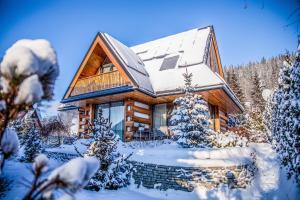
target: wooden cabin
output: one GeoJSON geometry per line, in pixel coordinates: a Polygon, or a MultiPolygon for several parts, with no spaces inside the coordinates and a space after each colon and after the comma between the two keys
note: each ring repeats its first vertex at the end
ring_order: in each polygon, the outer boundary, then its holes
{"type": "Polygon", "coordinates": [[[184,85],[183,73],[187,70],[193,74],[193,85],[197,87],[195,92],[202,95],[209,105],[212,128],[217,131],[226,131],[228,114],[242,112],[243,108],[239,100],[224,80],[224,76],[214,30],[212,26],[194,29],[131,47],[127,46],[106,33],[98,33],[92,43],[71,82],[61,102],[66,104],[68,108],[75,108],[79,110],[79,133],[84,134],[88,132],[88,121],[93,119],[101,107],[105,116],[112,122],[112,129],[125,141],[131,141],[138,127],[142,126],[147,129],[158,130],[168,134],[168,120],[173,107],[173,100],[183,94],[182,89],[184,85]]]}

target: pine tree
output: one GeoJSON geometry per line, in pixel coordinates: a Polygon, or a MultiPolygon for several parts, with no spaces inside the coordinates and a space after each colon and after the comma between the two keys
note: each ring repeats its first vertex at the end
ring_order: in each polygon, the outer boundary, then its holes
{"type": "Polygon", "coordinates": [[[259,112],[263,112],[265,103],[262,96],[262,92],[263,90],[261,82],[256,71],[255,71],[253,76],[252,79],[252,86],[251,95],[252,103],[254,110],[259,112]]]}
{"type": "Polygon", "coordinates": [[[235,72],[233,71],[232,75],[231,73],[231,78],[230,87],[238,98],[244,107],[245,100],[245,97],[243,92],[240,86],[240,84],[237,76],[235,72]]]}
{"type": "Polygon", "coordinates": [[[24,155],[23,160],[27,162],[32,162],[37,155],[41,153],[42,149],[42,142],[41,137],[39,132],[36,128],[34,124],[35,123],[29,123],[31,124],[31,128],[29,128],[26,134],[24,134],[22,142],[24,149],[24,155]]]}
{"type": "Polygon", "coordinates": [[[185,83],[184,90],[185,95],[174,100],[174,108],[171,114],[170,122],[171,126],[171,129],[175,135],[175,138],[180,146],[187,148],[192,147],[204,147],[211,146],[211,140],[210,138],[213,132],[209,127],[210,124],[209,119],[210,117],[207,102],[202,99],[201,95],[193,94],[194,88],[192,85],[192,74],[187,72],[183,74],[185,83]]]}
{"type": "Polygon", "coordinates": [[[271,116],[271,126],[269,127],[271,130],[274,147],[280,156],[281,163],[287,168],[289,178],[293,176],[298,184],[300,186],[300,99],[300,50],[298,46],[298,51],[296,55],[296,59],[294,63],[293,63],[288,55],[285,59],[286,61],[280,71],[278,83],[278,89],[274,93],[271,105],[273,109],[272,113],[268,115],[271,116]]]}
{"type": "Polygon", "coordinates": [[[119,137],[112,131],[111,126],[107,119],[103,118],[102,110],[99,110],[98,116],[94,121],[92,129],[93,137],[94,140],[91,144],[88,150],[87,155],[96,157],[100,163],[100,169],[90,181],[88,188],[92,189],[97,191],[101,189],[117,189],[125,186],[129,184],[130,172],[131,168],[124,157],[117,151],[117,147],[119,142],[119,137]]]}

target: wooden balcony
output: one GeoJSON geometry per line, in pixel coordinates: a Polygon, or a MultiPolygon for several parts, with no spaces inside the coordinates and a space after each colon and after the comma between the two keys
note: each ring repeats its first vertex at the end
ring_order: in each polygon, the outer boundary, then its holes
{"type": "Polygon", "coordinates": [[[111,71],[113,72],[109,72],[98,75],[91,76],[84,78],[79,79],[75,85],[72,91],[71,96],[79,95],[81,94],[88,93],[101,90],[122,86],[129,85],[129,84],[121,75],[118,71],[111,71]]]}

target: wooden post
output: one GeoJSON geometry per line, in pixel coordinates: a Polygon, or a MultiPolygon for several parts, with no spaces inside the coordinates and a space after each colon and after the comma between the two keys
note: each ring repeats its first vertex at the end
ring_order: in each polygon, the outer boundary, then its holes
{"type": "Polygon", "coordinates": [[[217,106],[215,106],[215,131],[220,132],[221,129],[220,124],[220,118],[219,107],[217,106]]]}

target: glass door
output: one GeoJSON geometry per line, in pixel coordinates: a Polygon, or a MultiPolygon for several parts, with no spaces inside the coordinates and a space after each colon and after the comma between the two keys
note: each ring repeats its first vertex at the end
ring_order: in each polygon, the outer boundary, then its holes
{"type": "Polygon", "coordinates": [[[110,121],[112,124],[112,129],[115,133],[115,134],[119,135],[120,139],[123,140],[124,124],[124,107],[123,102],[113,102],[115,103],[111,103],[110,110],[110,121]]]}
{"type": "Polygon", "coordinates": [[[100,104],[96,105],[95,110],[95,117],[97,117],[99,112],[99,109],[102,109],[103,115],[103,117],[109,119],[110,124],[111,122],[111,127],[115,134],[119,135],[120,139],[123,140],[124,126],[124,107],[123,102],[111,102],[113,103],[100,104]]]}

